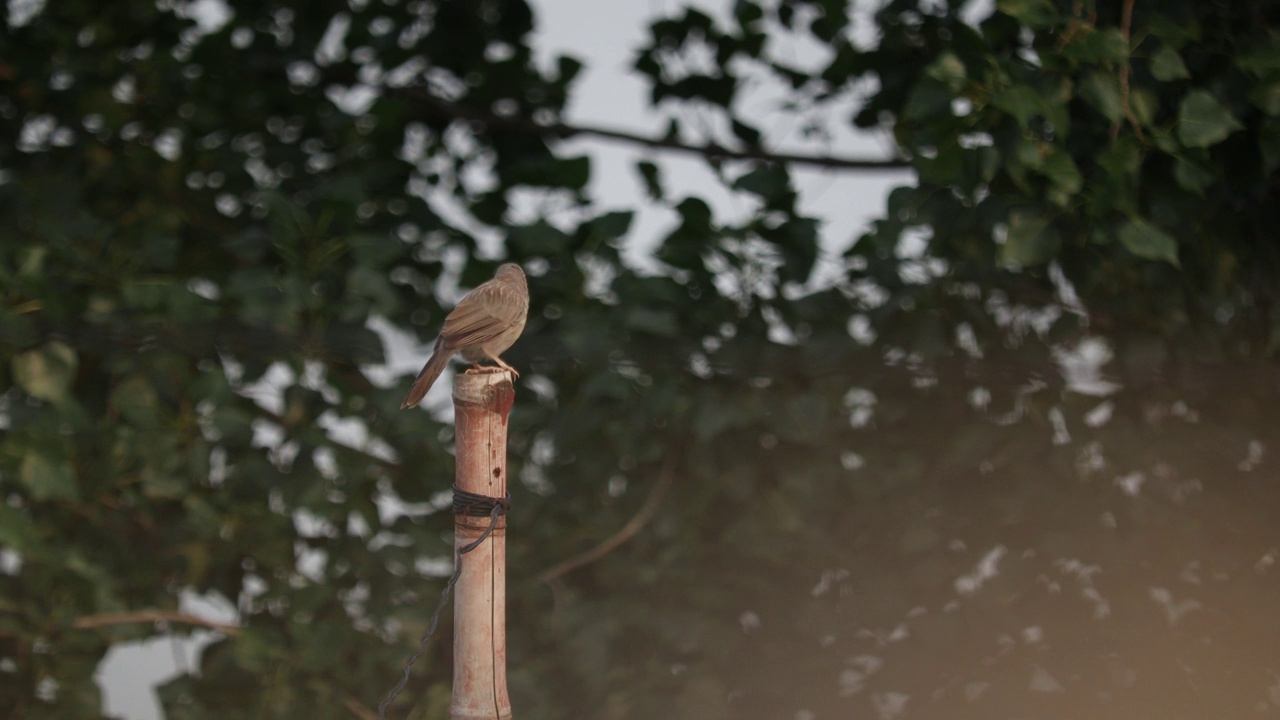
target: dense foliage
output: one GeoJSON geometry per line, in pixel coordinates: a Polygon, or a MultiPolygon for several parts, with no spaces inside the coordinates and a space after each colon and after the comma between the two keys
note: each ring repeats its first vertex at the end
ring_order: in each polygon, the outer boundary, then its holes
{"type": "MultiPolygon", "coordinates": [[[[748,218],[724,220],[703,197],[674,197],[663,182],[660,148],[636,167],[656,203],[679,219],[654,252],[662,272],[641,272],[621,262],[632,214],[592,204],[590,161],[556,151],[579,60],[534,63],[532,10],[523,0],[228,2],[226,17],[191,3],[134,1],[9,4],[0,62],[0,549],[0,715],[11,718],[99,716],[95,667],[113,643],[191,627],[83,621],[140,610],[176,611],[181,592],[214,593],[235,602],[243,630],[208,647],[198,671],[161,689],[168,717],[352,717],[392,684],[435,602],[441,579],[423,559],[448,557],[450,517],[437,511],[452,471],[449,422],[396,408],[409,377],[386,377],[381,326],[402,328],[429,342],[455,293],[490,276],[493,248],[529,269],[533,311],[525,337],[505,357],[525,372],[512,422],[512,473],[524,477],[511,521],[512,689],[521,718],[792,717],[804,703],[842,709],[853,695],[809,662],[848,663],[856,627],[894,628],[920,591],[949,590],[974,559],[947,551],[952,536],[1019,549],[1026,504],[1081,501],[1068,487],[1099,472],[1144,471],[1173,498],[1185,479],[1219,472],[1267,441],[1280,327],[1280,252],[1272,234],[1280,219],[1280,6],[1266,1],[1000,0],[989,17],[972,17],[962,3],[890,0],[874,12],[872,41],[860,41],[847,3],[739,0],[722,19],[689,8],[655,20],[633,68],[651,84],[654,111],[672,116],[668,143],[701,147],[725,188],[750,200],[748,218]],[[740,95],[764,77],[787,89],[779,109],[805,120],[819,139],[851,124],[888,130],[917,181],[892,193],[883,217],[841,257],[834,286],[809,284],[822,250],[822,224],[801,212],[791,164],[769,160],[769,130],[741,110],[740,95]],[[1053,361],[1091,333],[1111,337],[1120,361],[1108,369],[1129,390],[1191,376],[1193,389],[1095,399],[1068,393],[1053,361]],[[590,548],[623,525],[649,497],[661,508],[627,546],[546,586],[532,581],[538,571],[590,548]],[[1253,362],[1228,388],[1203,378],[1202,361],[1253,362]],[[783,35],[811,40],[821,62],[798,65],[773,43],[783,35]],[[911,494],[937,480],[1005,493],[994,511],[952,486],[911,494]],[[814,587],[816,574],[860,598],[856,618],[814,587]],[[1222,421],[1218,431],[1175,423],[1190,412],[1222,421]],[[902,558],[914,559],[906,579],[889,571],[902,558]]],[[[448,694],[447,642],[436,642],[399,711],[437,718],[448,694]]],[[[1067,517],[1034,526],[1057,539],[1073,532],[1067,517]]],[[[1088,510],[1123,515],[1117,500],[1092,498],[1088,510]]]]}

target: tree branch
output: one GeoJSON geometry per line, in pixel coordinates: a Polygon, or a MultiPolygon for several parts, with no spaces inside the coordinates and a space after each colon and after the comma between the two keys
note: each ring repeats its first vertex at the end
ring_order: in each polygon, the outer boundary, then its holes
{"type": "Polygon", "coordinates": [[[540,573],[535,579],[545,583],[550,583],[568,572],[596,561],[621,545],[638,533],[653,517],[666,491],[670,486],[674,477],[673,460],[674,453],[668,452],[666,461],[662,467],[659,477],[639,510],[622,528],[592,549],[557,564],[540,573]]]}
{"type": "Polygon", "coordinates": [[[78,629],[90,629],[127,624],[162,622],[200,626],[229,635],[239,635],[242,629],[237,626],[214,622],[194,615],[173,611],[145,610],[132,612],[96,614],[77,618],[73,626],[78,629]]]}
{"type": "Polygon", "coordinates": [[[378,715],[372,710],[354,698],[349,697],[343,703],[348,711],[361,720],[378,720],[378,715]]]}
{"type": "Polygon", "coordinates": [[[696,155],[711,159],[771,162],[790,165],[803,165],[834,169],[859,170],[891,170],[910,169],[911,165],[906,160],[852,158],[773,152],[762,149],[735,150],[711,143],[696,145],[685,143],[673,138],[649,137],[618,129],[594,126],[574,125],[558,121],[541,123],[525,117],[503,116],[454,103],[441,101],[431,96],[425,88],[415,87],[411,97],[426,101],[426,110],[434,116],[476,122],[492,128],[497,128],[557,139],[567,139],[577,137],[598,138],[635,146],[696,155]]]}
{"type": "MultiPolygon", "coordinates": [[[[1145,141],[1144,134],[1130,103],[1130,65],[1129,58],[1132,52],[1131,41],[1131,28],[1134,0],[1125,0],[1122,10],[1120,30],[1126,45],[1126,58],[1119,70],[1119,82],[1123,113],[1125,117],[1129,122],[1139,140],[1145,141]]],[[[1113,139],[1118,136],[1119,126],[1118,122],[1113,125],[1111,134],[1113,139]]]]}

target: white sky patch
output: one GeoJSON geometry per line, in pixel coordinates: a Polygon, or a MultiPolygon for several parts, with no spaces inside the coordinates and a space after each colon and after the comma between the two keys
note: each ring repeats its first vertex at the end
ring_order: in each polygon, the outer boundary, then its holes
{"type": "Polygon", "coordinates": [[[874,693],[872,698],[879,720],[893,720],[899,717],[905,712],[910,696],[901,692],[874,693]]]}
{"type": "Polygon", "coordinates": [[[1114,484],[1122,490],[1127,495],[1131,497],[1136,497],[1140,494],[1140,490],[1146,479],[1145,475],[1139,471],[1115,478],[1114,484]]]}
{"type": "MultiPolygon", "coordinates": [[[[1075,558],[1056,559],[1053,564],[1062,575],[1073,578],[1081,589],[1081,595],[1094,606],[1094,618],[1099,620],[1111,616],[1109,603],[1093,585],[1093,576],[1101,572],[1101,566],[1094,564],[1086,564],[1075,558]]],[[[1050,592],[1055,592],[1061,589],[1057,582],[1050,582],[1049,587],[1050,592]]]]}
{"type": "Polygon", "coordinates": [[[838,694],[843,697],[847,697],[860,693],[865,689],[867,680],[883,667],[883,660],[877,656],[867,655],[860,655],[852,658],[847,661],[852,666],[843,670],[840,674],[838,680],[839,689],[838,694]]]}
{"type": "Polygon", "coordinates": [[[868,426],[872,420],[877,399],[873,391],[863,388],[856,387],[851,389],[844,395],[844,405],[850,411],[849,419],[851,427],[860,428],[868,426]]]}
{"type": "Polygon", "coordinates": [[[1117,392],[1122,386],[1117,383],[1105,380],[1102,375],[1102,368],[1113,359],[1114,354],[1108,341],[1097,336],[1084,338],[1073,349],[1062,346],[1055,346],[1052,352],[1067,385],[1067,390],[1084,395],[1103,397],[1117,392]]]}
{"type": "Polygon", "coordinates": [[[234,12],[224,0],[193,0],[175,6],[174,11],[179,17],[191,19],[196,22],[198,32],[201,36],[216,33],[234,18],[234,12]]]}
{"type": "Polygon", "coordinates": [[[1060,265],[1055,261],[1049,264],[1049,277],[1054,287],[1058,300],[1066,310],[1083,318],[1088,318],[1088,313],[1079,298],[1072,283],[1066,277],[1060,265]]]}
{"type": "Polygon", "coordinates": [[[1049,410],[1048,415],[1049,420],[1053,429],[1053,434],[1052,441],[1054,445],[1064,445],[1070,443],[1071,437],[1066,424],[1066,419],[1064,414],[1060,407],[1056,406],[1049,410]]]}
{"type": "Polygon", "coordinates": [[[1252,440],[1248,443],[1246,458],[1238,464],[1238,469],[1243,472],[1247,472],[1252,470],[1261,463],[1264,455],[1264,446],[1259,440],[1252,440]]]}
{"type": "Polygon", "coordinates": [[[365,115],[380,95],[379,91],[372,86],[360,83],[347,87],[331,86],[326,88],[325,95],[339,110],[354,117],[359,117],[365,115]]]}
{"type": "Polygon", "coordinates": [[[352,19],[350,15],[344,12],[334,15],[317,45],[314,55],[314,60],[318,66],[323,67],[346,58],[347,52],[345,45],[345,38],[349,31],[352,19]]]}
{"type": "Polygon", "coordinates": [[[1103,426],[1111,419],[1114,409],[1114,404],[1109,400],[1101,403],[1085,414],[1084,419],[1085,424],[1092,428],[1097,428],[1103,426]]]}
{"type": "Polygon", "coordinates": [[[818,582],[810,591],[811,597],[819,597],[829,592],[832,588],[845,581],[849,578],[850,574],[847,569],[838,569],[834,570],[825,570],[818,582]]]}
{"type": "Polygon", "coordinates": [[[1181,601],[1175,601],[1171,593],[1168,589],[1160,587],[1152,587],[1149,591],[1149,597],[1164,609],[1166,619],[1170,625],[1176,625],[1185,614],[1201,608],[1202,604],[1194,599],[1188,599],[1181,601]]]}
{"type": "Polygon", "coordinates": [[[989,580],[998,575],[998,564],[1008,551],[1004,545],[997,545],[985,554],[977,563],[973,571],[962,576],[955,581],[955,587],[957,592],[963,595],[970,595],[975,593],[989,580]]]}
{"type": "Polygon", "coordinates": [[[1049,672],[1039,665],[1036,665],[1029,683],[1029,690],[1033,692],[1048,693],[1060,693],[1065,691],[1060,682],[1053,677],[1049,672]]]}
{"type": "Polygon", "coordinates": [[[970,357],[976,359],[981,359],[983,354],[975,332],[970,324],[966,322],[962,322],[956,326],[955,335],[956,345],[970,357]]]}
{"type": "Polygon", "coordinates": [[[9,548],[0,548],[0,574],[12,576],[17,576],[21,570],[23,563],[23,558],[21,554],[9,548]]]}
{"type": "Polygon", "coordinates": [[[866,462],[861,454],[851,451],[845,451],[841,453],[841,464],[844,469],[848,471],[852,471],[860,469],[865,466],[866,462]]]}
{"type": "Polygon", "coordinates": [[[7,7],[8,24],[10,28],[17,28],[24,27],[43,11],[46,5],[46,0],[8,0],[7,7]]]}
{"type": "Polygon", "coordinates": [[[181,157],[181,152],[183,135],[182,131],[175,128],[168,128],[159,134],[154,141],[153,147],[158,154],[165,159],[170,161],[174,161],[181,157]]]}
{"type": "Polygon", "coordinates": [[[986,387],[979,386],[970,390],[968,394],[968,401],[971,407],[979,411],[986,411],[988,408],[992,399],[991,393],[986,387]]]}

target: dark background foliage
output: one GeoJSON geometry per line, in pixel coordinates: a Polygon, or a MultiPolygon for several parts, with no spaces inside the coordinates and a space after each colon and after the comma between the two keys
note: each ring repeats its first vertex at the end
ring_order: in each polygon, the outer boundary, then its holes
{"type": "MultiPolygon", "coordinates": [[[[959,3],[889,0],[874,10],[874,42],[855,43],[850,8],[842,2],[736,2],[729,23],[688,8],[654,20],[633,64],[671,128],[637,169],[654,202],[679,217],[645,272],[621,262],[633,215],[592,202],[589,159],[557,151],[558,139],[583,133],[562,117],[580,61],[533,62],[533,10],[523,2],[229,2],[231,21],[204,29],[182,3],[50,3],[0,37],[0,541],[0,715],[15,718],[100,716],[94,670],[112,644],[190,628],[136,622],[77,628],[86,617],[177,608],[180,592],[213,593],[236,603],[242,632],[206,647],[198,671],[160,689],[168,717],[359,717],[395,679],[434,605],[442,581],[420,561],[449,556],[447,512],[381,513],[389,498],[437,508],[452,471],[449,422],[396,408],[408,378],[386,382],[381,321],[431,340],[453,295],[491,275],[484,236],[529,269],[533,310],[526,335],[506,357],[524,372],[511,429],[513,476],[525,477],[511,520],[511,686],[520,717],[1157,717],[1233,717],[1280,710],[1274,474],[1278,257],[1274,234],[1280,203],[1280,13],[1272,2],[1002,0],[975,25],[959,3]],[[822,129],[849,124],[888,131],[916,180],[892,192],[882,217],[840,257],[837,283],[807,286],[823,251],[821,222],[799,210],[793,162],[771,155],[764,124],[741,109],[746,80],[763,76],[788,87],[786,107],[822,129]],[[719,219],[705,197],[672,197],[655,162],[667,144],[697,147],[726,189],[754,203],[746,219],[719,219]],[[647,503],[659,508],[631,541],[598,561],[541,584],[538,573],[610,537],[647,503]],[[1106,399],[1078,392],[1059,359],[1104,346],[1114,350],[1106,399]],[[830,52],[824,68],[797,68],[770,40],[782,32],[813,39],[830,52]],[[545,219],[517,223],[511,207],[526,190],[557,200],[545,219]]],[[[449,682],[447,637],[433,645],[397,712],[442,718],[449,682]]]]}

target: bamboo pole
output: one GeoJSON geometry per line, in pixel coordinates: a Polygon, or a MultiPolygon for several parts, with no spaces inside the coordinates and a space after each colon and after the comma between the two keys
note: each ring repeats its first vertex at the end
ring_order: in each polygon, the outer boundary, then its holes
{"type": "MultiPolygon", "coordinates": [[[[450,720],[509,720],[512,716],[506,677],[505,591],[506,577],[506,516],[455,514],[455,547],[460,550],[478,541],[493,524],[491,535],[469,552],[459,554],[460,572],[455,595],[454,673],[450,720]]],[[[456,487],[462,491],[499,499],[507,498],[507,420],[515,397],[511,375],[505,371],[476,374],[458,374],[454,386],[456,438],[456,487]]]]}

